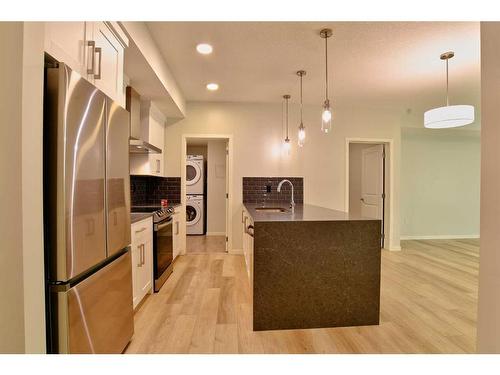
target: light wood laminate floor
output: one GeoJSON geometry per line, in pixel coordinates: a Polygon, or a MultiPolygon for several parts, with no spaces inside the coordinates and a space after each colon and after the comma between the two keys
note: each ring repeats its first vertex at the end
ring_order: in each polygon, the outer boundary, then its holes
{"type": "Polygon", "coordinates": [[[225,247],[226,245],[225,240],[225,236],[215,236],[197,235],[192,236],[186,236],[186,254],[211,253],[225,253],[225,247]]]}
{"type": "Polygon", "coordinates": [[[479,240],[427,240],[423,241],[405,241],[401,252],[382,251],[381,321],[379,326],[255,332],[251,331],[251,295],[242,256],[221,253],[193,254],[182,256],[176,261],[174,272],[159,293],[149,296],[135,316],[135,333],[126,353],[470,353],[475,351],[478,259],[479,253],[479,240]]]}

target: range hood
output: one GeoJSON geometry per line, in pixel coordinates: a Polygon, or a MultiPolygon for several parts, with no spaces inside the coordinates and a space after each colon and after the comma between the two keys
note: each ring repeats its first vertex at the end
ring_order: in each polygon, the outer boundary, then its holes
{"type": "Polygon", "coordinates": [[[129,145],[129,153],[136,153],[143,154],[156,153],[161,154],[162,150],[151,144],[147,142],[137,139],[130,138],[129,145]]]}
{"type": "Polygon", "coordinates": [[[141,137],[141,121],[140,106],[141,108],[140,96],[132,87],[128,86],[126,92],[126,108],[130,113],[130,130],[129,153],[139,154],[162,153],[161,149],[149,143],[141,137]]]}

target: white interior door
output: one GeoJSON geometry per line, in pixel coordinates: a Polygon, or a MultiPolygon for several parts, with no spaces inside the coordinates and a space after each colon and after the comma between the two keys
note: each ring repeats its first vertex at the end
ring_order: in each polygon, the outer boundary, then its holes
{"type": "Polygon", "coordinates": [[[384,150],[383,145],[375,145],[373,146],[362,150],[361,161],[361,215],[364,217],[374,218],[382,220],[383,212],[383,167],[384,159],[383,154],[384,150]]]}

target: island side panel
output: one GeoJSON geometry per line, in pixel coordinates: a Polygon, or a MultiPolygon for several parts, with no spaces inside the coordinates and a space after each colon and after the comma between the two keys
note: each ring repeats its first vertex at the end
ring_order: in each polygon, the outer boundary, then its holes
{"type": "Polygon", "coordinates": [[[380,301],[380,273],[381,251],[380,244],[381,222],[377,220],[366,220],[362,221],[286,222],[256,222],[254,233],[253,314],[253,330],[292,329],[372,325],[379,325],[380,301]]]}

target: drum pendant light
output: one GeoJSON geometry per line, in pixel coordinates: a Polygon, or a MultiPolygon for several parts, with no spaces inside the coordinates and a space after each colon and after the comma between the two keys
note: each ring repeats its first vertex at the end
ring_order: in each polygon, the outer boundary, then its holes
{"type": "Polygon", "coordinates": [[[331,125],[332,119],[332,111],[330,106],[330,102],[328,96],[328,46],[327,41],[332,35],[332,29],[322,29],[320,32],[320,37],[325,39],[325,100],[323,104],[322,119],[322,124],[321,129],[324,133],[328,133],[331,131],[332,123],[331,125]]]}
{"type": "Polygon", "coordinates": [[[285,102],[285,109],[284,113],[286,128],[286,138],[285,136],[283,147],[286,154],[289,155],[291,147],[289,136],[288,127],[288,103],[291,96],[287,94],[282,96],[285,102]]]}
{"type": "Polygon", "coordinates": [[[454,57],[454,52],[450,51],[440,55],[440,59],[446,61],[446,106],[432,109],[425,112],[424,115],[424,125],[426,128],[437,129],[458,127],[467,125],[473,123],[475,118],[475,111],[474,106],[468,105],[449,105],[449,85],[448,64],[448,60],[454,57]]]}
{"type": "Polygon", "coordinates": [[[303,76],[307,74],[305,70],[300,70],[296,72],[298,73],[297,74],[300,78],[300,124],[298,130],[298,145],[299,147],[303,147],[304,143],[305,143],[306,135],[305,127],[303,123],[303,97],[302,80],[303,76]]]}

